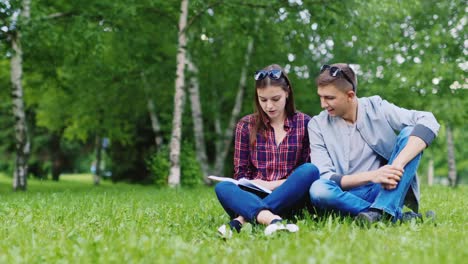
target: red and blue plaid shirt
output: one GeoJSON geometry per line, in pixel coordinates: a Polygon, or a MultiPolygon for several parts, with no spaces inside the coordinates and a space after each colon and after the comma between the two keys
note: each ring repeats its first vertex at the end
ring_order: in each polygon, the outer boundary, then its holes
{"type": "Polygon", "coordinates": [[[274,129],[269,125],[265,132],[258,132],[256,138],[256,142],[254,146],[250,146],[250,131],[255,125],[255,119],[254,115],[249,115],[244,117],[237,123],[235,139],[234,166],[234,179],[244,178],[251,179],[259,179],[267,181],[271,181],[285,179],[291,174],[294,169],[303,164],[310,161],[310,148],[307,127],[308,123],[311,118],[307,115],[297,111],[293,116],[287,118],[284,123],[284,127],[286,135],[281,143],[277,146],[275,143],[275,138],[274,129]]]}

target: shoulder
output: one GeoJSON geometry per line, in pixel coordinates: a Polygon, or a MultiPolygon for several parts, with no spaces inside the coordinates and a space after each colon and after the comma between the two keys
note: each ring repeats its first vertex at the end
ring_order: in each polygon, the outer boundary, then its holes
{"type": "Polygon", "coordinates": [[[374,96],[366,97],[362,97],[358,98],[359,104],[366,107],[370,106],[373,107],[377,107],[381,105],[382,105],[383,102],[387,102],[381,97],[376,95],[374,96]]]}
{"type": "Polygon", "coordinates": [[[309,126],[313,126],[314,127],[323,125],[327,124],[330,120],[329,121],[330,117],[327,112],[327,111],[323,110],[325,111],[321,111],[319,114],[312,117],[309,123],[309,126]]]}
{"type": "Polygon", "coordinates": [[[311,119],[312,118],[308,115],[299,111],[296,111],[292,117],[293,120],[297,122],[304,123],[308,123],[311,119]]]}
{"type": "Polygon", "coordinates": [[[237,122],[237,129],[245,129],[247,130],[255,124],[255,114],[251,114],[243,117],[237,122]]]}
{"type": "Polygon", "coordinates": [[[247,115],[241,118],[238,122],[239,123],[247,123],[247,124],[255,122],[255,114],[250,114],[248,115],[247,115]]]}
{"type": "Polygon", "coordinates": [[[297,111],[291,116],[289,117],[288,118],[286,125],[292,127],[294,127],[299,130],[306,130],[309,122],[311,119],[312,118],[308,115],[304,113],[297,111]]]}

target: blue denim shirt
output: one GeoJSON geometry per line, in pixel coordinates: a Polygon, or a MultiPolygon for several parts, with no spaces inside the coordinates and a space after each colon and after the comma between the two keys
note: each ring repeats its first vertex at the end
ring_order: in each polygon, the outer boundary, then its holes
{"type": "MultiPolygon", "coordinates": [[[[364,140],[375,153],[388,160],[396,143],[396,139],[399,132],[404,128],[410,126],[414,127],[411,135],[419,137],[429,146],[437,134],[440,126],[432,113],[422,111],[408,110],[394,105],[378,96],[358,98],[358,110],[356,126],[357,131],[361,134],[364,140]]],[[[339,184],[342,176],[347,175],[349,167],[350,156],[346,131],[347,131],[346,122],[340,117],[330,117],[326,111],[322,111],[319,115],[313,117],[308,125],[308,129],[311,152],[311,162],[317,166],[320,172],[321,178],[335,180],[339,184]]],[[[417,177],[416,176],[411,184],[411,191],[408,192],[405,198],[405,204],[415,211],[418,211],[419,198],[419,186],[417,177]]]]}

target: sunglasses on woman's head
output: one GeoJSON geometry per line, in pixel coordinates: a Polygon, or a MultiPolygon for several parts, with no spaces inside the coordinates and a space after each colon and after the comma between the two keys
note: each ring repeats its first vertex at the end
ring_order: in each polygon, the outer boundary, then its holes
{"type": "Polygon", "coordinates": [[[282,76],[282,71],[278,69],[274,69],[268,71],[264,70],[256,71],[254,77],[255,80],[261,80],[267,77],[267,76],[271,79],[279,80],[282,76]]]}
{"type": "Polygon", "coordinates": [[[320,69],[320,73],[322,73],[326,70],[329,69],[329,72],[330,76],[335,77],[337,77],[339,73],[340,74],[352,85],[353,91],[355,91],[355,86],[354,84],[346,73],[341,69],[339,67],[327,65],[323,65],[320,69]]]}

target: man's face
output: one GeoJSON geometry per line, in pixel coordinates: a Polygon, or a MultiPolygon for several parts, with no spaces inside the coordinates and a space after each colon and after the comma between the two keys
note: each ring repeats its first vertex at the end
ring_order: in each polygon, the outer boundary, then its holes
{"type": "Polygon", "coordinates": [[[327,110],[328,114],[332,116],[344,117],[349,115],[351,110],[351,104],[354,96],[354,92],[350,91],[346,92],[338,89],[335,85],[331,84],[324,86],[318,86],[317,92],[320,98],[321,106],[323,109],[327,110]]]}

